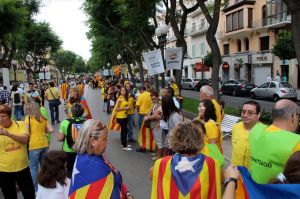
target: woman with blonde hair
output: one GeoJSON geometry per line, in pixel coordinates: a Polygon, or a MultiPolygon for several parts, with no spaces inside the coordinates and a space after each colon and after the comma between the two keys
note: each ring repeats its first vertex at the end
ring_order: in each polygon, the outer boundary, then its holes
{"type": "Polygon", "coordinates": [[[89,107],[85,98],[86,97],[83,97],[81,92],[79,88],[75,86],[74,86],[70,88],[69,95],[70,96],[67,104],[65,108],[65,113],[66,113],[68,118],[72,118],[71,111],[70,111],[73,104],[76,103],[80,103],[84,108],[85,112],[82,117],[86,118],[87,119],[92,119],[92,116],[89,107]]]}
{"type": "Polygon", "coordinates": [[[48,137],[47,139],[48,134],[53,132],[53,128],[51,126],[48,122],[46,118],[43,117],[40,110],[40,106],[37,102],[33,101],[29,102],[31,103],[26,104],[25,109],[26,116],[25,121],[25,122],[28,126],[29,136],[30,134],[28,147],[29,151],[29,158],[30,162],[29,166],[31,171],[31,174],[35,190],[36,192],[38,187],[37,178],[39,168],[39,164],[41,164],[43,158],[46,151],[47,153],[49,146],[48,137]]]}
{"type": "Polygon", "coordinates": [[[77,155],[73,170],[72,181],[69,193],[69,197],[72,198],[76,195],[81,195],[82,198],[107,198],[122,199],[127,197],[132,198],[130,193],[125,191],[125,187],[122,183],[122,177],[119,171],[118,171],[103,157],[107,144],[108,134],[108,130],[106,126],[98,120],[90,119],[83,123],[83,125],[80,130],[79,135],[73,147],[77,155]],[[87,190],[86,187],[90,187],[87,190]]]}

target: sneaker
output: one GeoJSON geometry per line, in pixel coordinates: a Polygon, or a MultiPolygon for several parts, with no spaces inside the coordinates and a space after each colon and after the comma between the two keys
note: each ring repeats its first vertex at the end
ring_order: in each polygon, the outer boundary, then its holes
{"type": "Polygon", "coordinates": [[[128,142],[135,143],[137,141],[133,139],[128,139],[128,142]]]}
{"type": "Polygon", "coordinates": [[[146,151],[146,150],[142,148],[138,148],[137,150],[136,148],[136,152],[138,152],[145,153],[146,151]]]}
{"type": "Polygon", "coordinates": [[[155,156],[151,158],[153,159],[151,160],[155,160],[154,161],[160,158],[156,156],[155,156]]]}
{"type": "Polygon", "coordinates": [[[125,151],[132,151],[132,149],[131,148],[127,146],[128,147],[123,147],[122,150],[125,151]]]}
{"type": "Polygon", "coordinates": [[[133,146],[128,144],[127,147],[131,147],[133,146]]]}
{"type": "Polygon", "coordinates": [[[60,123],[60,120],[57,120],[57,123],[60,123]]]}

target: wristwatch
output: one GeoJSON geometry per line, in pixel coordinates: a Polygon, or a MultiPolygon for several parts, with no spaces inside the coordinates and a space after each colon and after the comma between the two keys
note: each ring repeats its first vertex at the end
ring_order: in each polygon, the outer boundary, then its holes
{"type": "Polygon", "coordinates": [[[237,179],[232,177],[228,178],[227,177],[224,181],[224,187],[227,188],[225,187],[229,184],[228,183],[233,181],[234,183],[235,181],[235,189],[237,189],[237,179]]]}

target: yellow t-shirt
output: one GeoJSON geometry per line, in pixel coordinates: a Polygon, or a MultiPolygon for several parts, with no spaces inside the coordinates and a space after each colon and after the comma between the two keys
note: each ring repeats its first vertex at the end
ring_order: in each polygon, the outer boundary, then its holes
{"type": "Polygon", "coordinates": [[[218,124],[220,128],[221,126],[222,119],[221,112],[221,108],[219,104],[216,100],[217,99],[212,99],[212,102],[215,108],[216,118],[217,116],[216,120],[218,121],[216,121],[218,124]]]}
{"type": "Polygon", "coordinates": [[[143,92],[145,93],[140,94],[138,97],[136,104],[136,106],[139,106],[139,114],[140,114],[144,115],[148,113],[151,108],[153,104],[152,100],[151,99],[150,92],[146,91],[143,92]]]}
{"type": "MultiPolygon", "coordinates": [[[[120,103],[119,109],[120,108],[124,108],[129,106],[129,102],[127,101],[126,100],[123,96],[119,96],[117,100],[116,104],[120,103]]],[[[121,118],[119,119],[126,118],[127,118],[127,110],[123,110],[121,111],[117,111],[116,116],[116,118],[121,118]]]]}
{"type": "Polygon", "coordinates": [[[128,100],[130,109],[127,111],[127,114],[134,114],[135,101],[136,100],[132,97],[130,95],[128,100]]]}
{"type": "Polygon", "coordinates": [[[45,92],[45,97],[47,100],[51,100],[56,99],[60,97],[60,94],[57,88],[55,87],[52,87],[48,88],[45,92]],[[51,89],[51,93],[50,91],[51,89]]]}
{"type": "Polygon", "coordinates": [[[218,126],[215,121],[211,120],[207,121],[209,122],[205,122],[205,127],[206,133],[204,137],[204,142],[205,144],[209,144],[209,140],[212,139],[217,139],[217,144],[221,152],[224,153],[222,152],[221,139],[220,130],[218,126]]]}
{"type": "Polygon", "coordinates": [[[232,131],[232,153],[231,164],[235,166],[244,166],[248,168],[249,170],[250,166],[250,151],[248,139],[249,135],[249,131],[244,128],[244,125],[242,121],[233,126],[232,131]]]}
{"type": "MultiPolygon", "coordinates": [[[[22,144],[6,136],[0,135],[0,172],[17,172],[22,170],[28,167],[28,163],[27,146],[26,144],[22,144]]],[[[28,135],[28,132],[25,123],[23,122],[18,121],[17,124],[14,120],[12,124],[9,128],[5,128],[9,133],[17,135],[28,135]]],[[[0,128],[4,128],[1,125],[0,128]]]]}
{"type": "MultiPolygon", "coordinates": [[[[29,150],[39,149],[42,148],[47,147],[49,146],[47,138],[46,130],[47,124],[47,120],[46,120],[42,118],[39,120],[41,120],[40,122],[35,119],[34,117],[30,117],[30,132],[29,146],[29,150]]],[[[29,117],[27,116],[26,115],[25,122],[28,126],[29,128],[29,117]]]]}
{"type": "Polygon", "coordinates": [[[170,87],[174,90],[174,96],[177,96],[175,97],[179,96],[179,91],[178,86],[174,83],[172,83],[171,85],[170,83],[170,87]]]}

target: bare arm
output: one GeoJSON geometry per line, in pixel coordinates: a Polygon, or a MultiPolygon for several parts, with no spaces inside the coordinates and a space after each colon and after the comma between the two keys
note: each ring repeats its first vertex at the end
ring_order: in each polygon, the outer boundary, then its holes
{"type": "Polygon", "coordinates": [[[61,132],[60,131],[57,135],[57,141],[59,142],[63,142],[63,141],[65,137],[63,133],[61,132]]]}
{"type": "Polygon", "coordinates": [[[25,134],[21,135],[17,135],[9,133],[7,130],[0,128],[0,135],[6,136],[22,144],[27,144],[29,139],[29,135],[25,134]]]}
{"type": "MultiPolygon", "coordinates": [[[[229,182],[225,188],[224,193],[222,199],[233,199],[237,198],[235,196],[236,185],[235,182],[231,181],[232,182],[229,182]]],[[[229,165],[226,170],[225,173],[225,178],[232,178],[239,179],[240,174],[236,166],[229,165]]]]}

